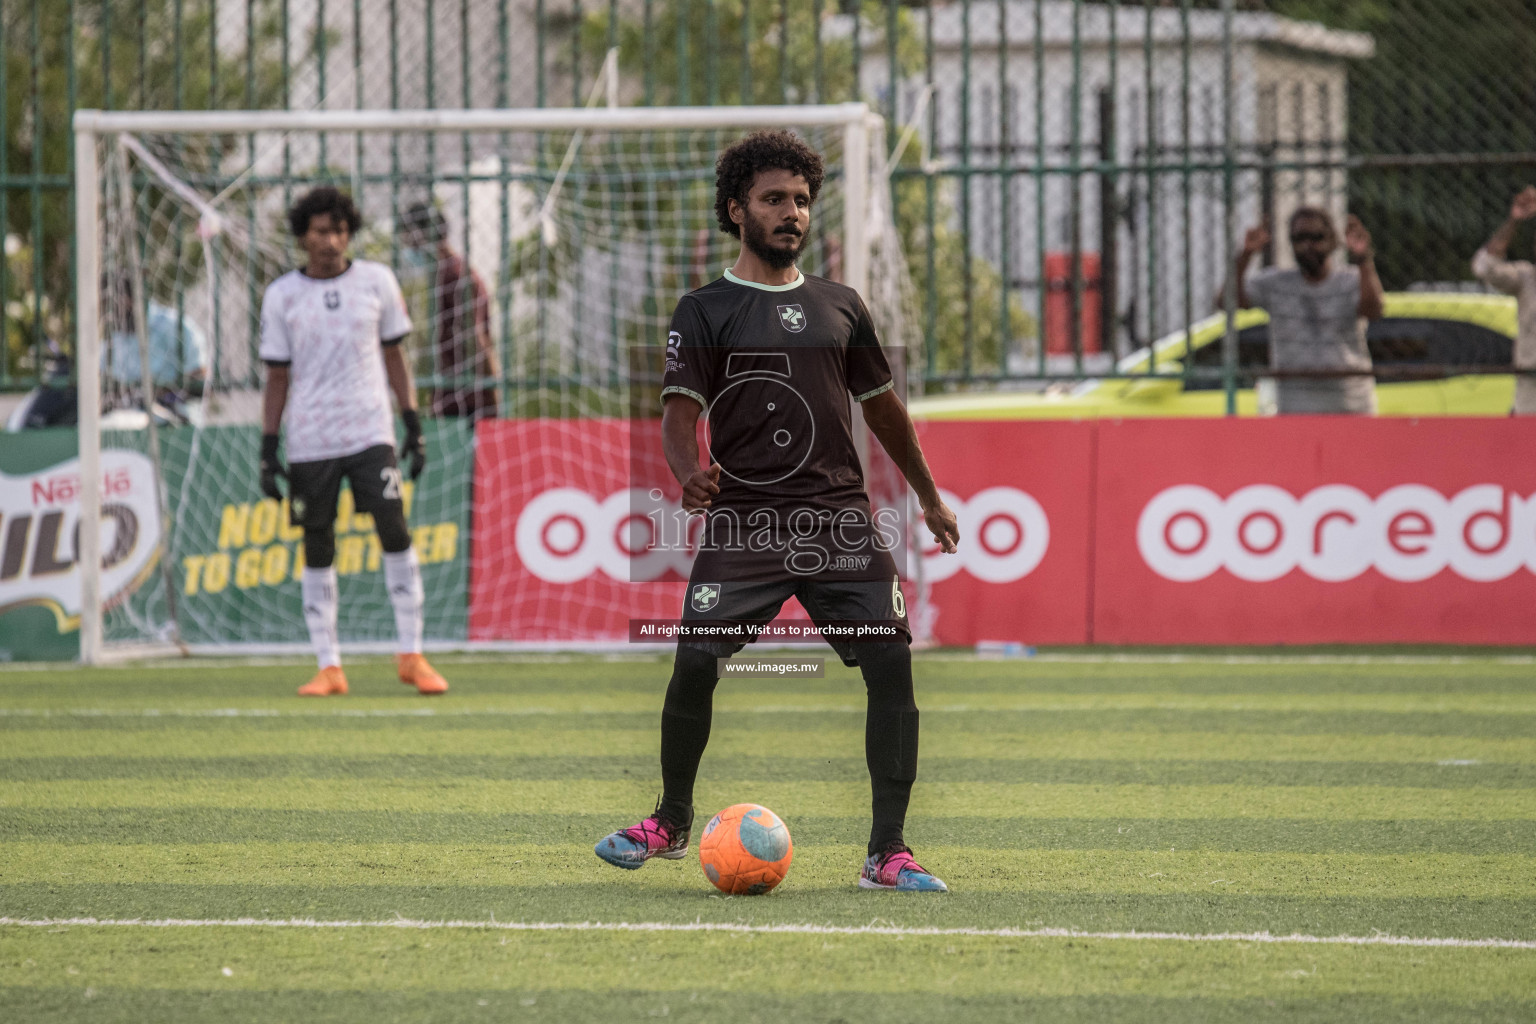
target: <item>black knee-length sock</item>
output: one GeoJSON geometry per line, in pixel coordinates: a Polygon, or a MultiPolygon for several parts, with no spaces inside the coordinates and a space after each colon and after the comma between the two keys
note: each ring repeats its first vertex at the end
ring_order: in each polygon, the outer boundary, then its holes
{"type": "Polygon", "coordinates": [[[717,681],[717,659],[715,655],[693,647],[678,645],[673,673],[667,689],[662,716],[661,741],[661,762],[663,785],[661,812],[667,819],[682,824],[691,821],[694,784],[701,758],[709,739],[712,717],[712,697],[717,681]]]}
{"type": "Polygon", "coordinates": [[[872,825],[868,849],[871,856],[904,841],[904,822],[917,767],[919,716],[914,697],[910,651],[906,643],[860,644],[857,656],[868,694],[865,747],[872,788],[872,825]]]}

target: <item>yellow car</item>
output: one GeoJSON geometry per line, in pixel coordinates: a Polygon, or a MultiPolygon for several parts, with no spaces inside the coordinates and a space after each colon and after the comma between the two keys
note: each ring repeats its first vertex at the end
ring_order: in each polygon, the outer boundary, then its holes
{"type": "MultiPolygon", "coordinates": [[[[1508,416],[1513,403],[1514,377],[1507,373],[1456,372],[1510,367],[1517,324],[1515,300],[1508,296],[1465,293],[1386,292],[1383,317],[1368,325],[1367,341],[1376,374],[1378,414],[1392,416],[1508,416]]],[[[1145,378],[1090,379],[1040,392],[998,392],[933,395],[912,400],[911,415],[924,419],[1066,419],[1224,416],[1226,405],[1221,376],[1225,316],[1217,314],[1192,324],[1188,347],[1183,329],[1155,342],[1156,365],[1146,347],[1118,361],[1117,371],[1128,374],[1156,372],[1145,378]],[[1185,376],[1185,359],[1197,374],[1185,376]]],[[[1246,417],[1274,412],[1274,380],[1262,375],[1269,366],[1268,314],[1261,310],[1242,310],[1237,314],[1239,383],[1248,385],[1237,391],[1237,413],[1246,417]]]]}

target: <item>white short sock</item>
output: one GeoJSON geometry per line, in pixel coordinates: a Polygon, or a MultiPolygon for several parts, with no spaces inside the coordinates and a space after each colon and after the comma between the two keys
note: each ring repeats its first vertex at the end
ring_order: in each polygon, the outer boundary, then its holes
{"type": "Polygon", "coordinates": [[[424,593],[417,556],[413,547],[401,552],[383,554],[385,579],[397,626],[398,642],[398,653],[420,653],[422,649],[424,593]]]}
{"type": "Polygon", "coordinates": [[[302,574],[301,586],[304,615],[312,645],[321,669],[340,665],[339,643],[337,627],[338,605],[336,572],[333,566],[321,569],[305,567],[302,574]]]}

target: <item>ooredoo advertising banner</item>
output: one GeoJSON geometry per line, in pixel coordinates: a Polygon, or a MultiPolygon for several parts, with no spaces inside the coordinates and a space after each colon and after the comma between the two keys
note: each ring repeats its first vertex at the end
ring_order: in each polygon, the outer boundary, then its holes
{"type": "Polygon", "coordinates": [[[1099,430],[1093,640],[1106,643],[1534,643],[1536,633],[1536,464],[1524,457],[1536,435],[1524,420],[1426,420],[1313,418],[1103,423],[1099,430]]]}
{"type": "Polygon", "coordinates": [[[930,588],[928,634],[939,644],[969,645],[987,641],[1074,644],[1086,642],[1088,627],[1094,425],[1086,423],[933,421],[919,425],[919,438],[945,501],[957,515],[962,540],[956,553],[945,555],[929,540],[923,547],[923,578],[930,588]]]}
{"type": "Polygon", "coordinates": [[[692,557],[679,537],[658,537],[656,531],[686,530],[686,519],[678,519],[680,492],[661,460],[659,425],[614,419],[556,420],[488,420],[478,424],[474,508],[475,540],[470,579],[469,638],[521,642],[627,641],[631,619],[676,619],[692,557]]]}
{"type": "MultiPolygon", "coordinates": [[[[469,620],[470,639],[534,642],[625,641],[632,621],[677,618],[693,556],[682,534],[690,525],[678,508],[680,490],[661,457],[659,421],[527,420],[479,424],[469,620]]],[[[991,424],[937,423],[924,426],[922,438],[946,501],[957,513],[965,541],[957,554],[943,554],[930,542],[921,549],[922,571],[931,587],[926,631],[942,643],[971,644],[983,640],[1082,643],[1089,609],[1086,566],[1090,533],[1091,427],[1083,424],[991,424]]],[[[805,613],[791,600],[782,618],[801,619],[805,613]]]]}

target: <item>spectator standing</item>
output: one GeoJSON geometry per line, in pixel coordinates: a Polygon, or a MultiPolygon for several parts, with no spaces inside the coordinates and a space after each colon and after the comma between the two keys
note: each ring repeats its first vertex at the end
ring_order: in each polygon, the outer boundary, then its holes
{"type": "Polygon", "coordinates": [[[434,415],[445,417],[494,418],[498,410],[496,388],[481,382],[498,379],[501,373],[489,325],[489,299],[483,280],[449,244],[445,220],[437,207],[423,201],[406,208],[401,225],[402,241],[408,248],[427,254],[427,265],[435,268],[430,292],[433,327],[432,344],[439,384],[431,389],[430,407],[434,415]]]}
{"type": "Polygon", "coordinates": [[[1336,269],[1330,265],[1339,240],[1331,217],[1318,207],[1300,207],[1291,215],[1288,227],[1296,268],[1264,268],[1247,274],[1250,260],[1269,245],[1270,233],[1265,225],[1248,230],[1236,262],[1239,308],[1264,308],[1269,314],[1271,366],[1278,374],[1278,411],[1282,414],[1338,414],[1373,415],[1376,409],[1372,366],[1361,319],[1378,319],[1382,312],[1382,287],[1374,266],[1371,236],[1357,216],[1348,218],[1344,242],[1350,266],[1336,269]]]}
{"type": "MultiPolygon", "coordinates": [[[[1536,265],[1528,261],[1511,261],[1506,258],[1509,246],[1520,223],[1536,216],[1536,186],[1527,186],[1516,195],[1512,203],[1509,216],[1475,255],[1471,264],[1474,274],[1493,289],[1517,297],[1518,328],[1513,361],[1518,370],[1536,370],[1536,265]]],[[[1536,377],[1522,373],[1517,378],[1513,410],[1514,415],[1536,415],[1536,377]]]]}

